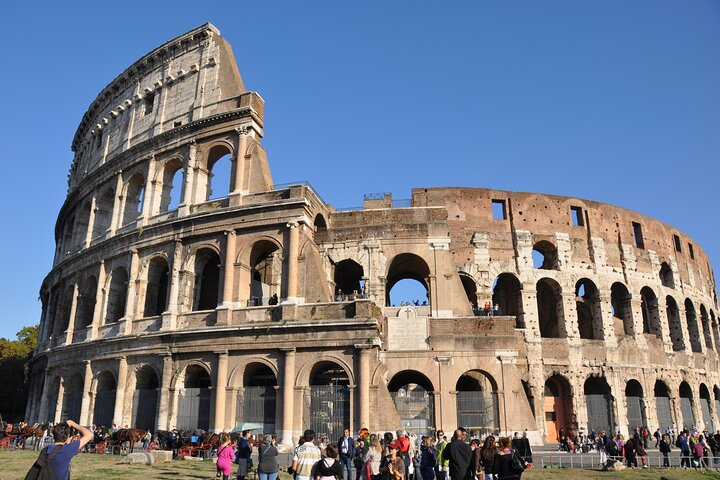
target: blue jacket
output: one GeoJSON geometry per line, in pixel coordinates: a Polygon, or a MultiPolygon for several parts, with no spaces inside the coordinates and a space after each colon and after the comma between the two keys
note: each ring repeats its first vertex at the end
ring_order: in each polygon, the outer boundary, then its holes
{"type": "Polygon", "coordinates": [[[337,445],[339,454],[341,458],[354,458],[356,452],[355,451],[356,447],[354,439],[351,436],[347,438],[347,452],[343,452],[343,444],[345,440],[345,436],[339,438],[337,445]]]}

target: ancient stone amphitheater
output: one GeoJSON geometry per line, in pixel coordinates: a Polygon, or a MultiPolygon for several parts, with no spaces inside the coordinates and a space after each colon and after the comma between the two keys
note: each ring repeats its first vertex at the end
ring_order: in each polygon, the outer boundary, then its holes
{"type": "Polygon", "coordinates": [[[383,430],[402,426],[419,434],[462,425],[479,432],[528,430],[533,440],[554,442],[560,427],[627,431],[637,425],[716,428],[720,411],[719,338],[715,284],[706,254],[689,236],[662,222],[622,208],[576,198],[475,188],[416,188],[407,202],[393,201],[390,195],[367,195],[362,208],[336,211],[307,183],[274,185],[263,146],[264,102],[259,94],[245,90],[229,43],[208,23],[168,42],[139,59],[102,90],[86,112],[74,138],[68,195],[57,220],[55,264],[40,288],[43,309],[27,414],[29,421],[57,421],[71,417],[84,424],[190,429],[230,430],[240,421],[259,422],[288,446],[306,426],[337,439],[343,427],[383,430]],[[426,293],[427,305],[391,306],[389,291],[402,280],[419,281],[426,293]],[[484,303],[499,304],[499,314],[485,317],[484,303]],[[228,182],[218,182],[220,167],[230,171],[228,182]]]}

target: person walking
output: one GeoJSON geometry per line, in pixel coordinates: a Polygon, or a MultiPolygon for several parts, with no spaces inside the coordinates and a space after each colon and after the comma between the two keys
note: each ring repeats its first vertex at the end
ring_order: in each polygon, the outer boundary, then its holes
{"type": "MultiPolygon", "coordinates": [[[[311,480],[314,465],[321,459],[320,449],[313,444],[315,434],[314,430],[309,429],[304,431],[303,444],[299,446],[293,458],[292,470],[296,473],[296,480],[311,480]]],[[[329,450],[330,445],[327,446],[329,450]]]]}
{"type": "Polygon", "coordinates": [[[438,454],[434,444],[434,437],[430,436],[424,438],[420,451],[420,474],[423,480],[435,480],[435,471],[438,454]]]}
{"type": "Polygon", "coordinates": [[[443,430],[437,430],[437,442],[435,446],[437,453],[436,472],[436,476],[437,480],[446,480],[446,470],[448,466],[448,462],[444,458],[444,450],[448,443],[443,430]]]}
{"type": "Polygon", "coordinates": [[[230,435],[226,433],[221,433],[219,441],[219,445],[217,451],[217,464],[216,462],[217,477],[222,476],[222,480],[228,480],[232,472],[232,464],[235,457],[235,453],[230,435]]]}
{"type": "Polygon", "coordinates": [[[342,469],[341,480],[352,480],[351,473],[353,463],[353,459],[355,456],[356,445],[355,441],[352,437],[348,428],[345,428],[343,436],[338,439],[337,445],[339,452],[339,458],[342,469]],[[345,470],[347,473],[347,477],[345,477],[345,470]]]}
{"type": "Polygon", "coordinates": [[[380,480],[381,474],[380,468],[382,460],[382,447],[376,434],[370,435],[370,444],[367,452],[365,455],[365,464],[368,471],[368,480],[380,480]]]}
{"type": "Polygon", "coordinates": [[[511,449],[511,441],[509,437],[500,437],[498,451],[495,455],[493,462],[493,473],[498,480],[520,480],[523,471],[516,471],[513,467],[513,455],[518,455],[511,449]]]}
{"type": "Polygon", "coordinates": [[[667,434],[663,434],[660,440],[659,445],[659,450],[663,456],[663,466],[669,469],[670,465],[669,454],[671,451],[671,444],[669,436],[667,434]]]}
{"type": "Polygon", "coordinates": [[[275,441],[271,435],[265,435],[263,438],[263,442],[258,451],[258,474],[259,480],[277,480],[279,469],[277,459],[278,451],[275,445],[275,441]]]}
{"type": "Polygon", "coordinates": [[[466,480],[470,466],[470,460],[471,454],[470,447],[464,441],[464,433],[462,429],[457,429],[454,433],[452,441],[446,446],[442,456],[448,460],[449,472],[450,480],[466,480]]]}
{"type": "Polygon", "coordinates": [[[691,456],[690,447],[686,435],[686,431],[682,431],[677,438],[677,445],[680,449],[681,461],[680,460],[681,467],[688,468],[690,467],[690,454],[691,456]]]}

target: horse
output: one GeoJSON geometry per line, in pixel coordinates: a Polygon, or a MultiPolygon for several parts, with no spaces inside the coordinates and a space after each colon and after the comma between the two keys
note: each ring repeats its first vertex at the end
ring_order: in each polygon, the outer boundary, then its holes
{"type": "Polygon", "coordinates": [[[126,442],[129,442],[130,448],[130,453],[132,453],[134,448],[135,444],[143,439],[147,432],[145,430],[135,429],[120,429],[112,435],[112,445],[121,445],[126,442]]]}
{"type": "Polygon", "coordinates": [[[40,448],[40,442],[42,438],[46,433],[49,429],[49,423],[36,423],[32,425],[26,425],[22,430],[22,434],[25,441],[30,437],[34,438],[33,449],[38,451],[40,448]]]}
{"type": "Polygon", "coordinates": [[[201,436],[199,441],[200,445],[210,445],[214,447],[217,447],[219,443],[219,434],[210,432],[204,432],[201,436]]]}

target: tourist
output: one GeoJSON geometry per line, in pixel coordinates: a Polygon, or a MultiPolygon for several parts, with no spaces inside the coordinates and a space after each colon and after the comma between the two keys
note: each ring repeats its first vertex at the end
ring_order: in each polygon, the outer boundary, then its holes
{"type": "Polygon", "coordinates": [[[448,443],[443,430],[439,430],[436,432],[437,436],[437,442],[435,446],[437,452],[436,469],[436,476],[437,480],[445,480],[448,466],[448,461],[444,457],[443,453],[448,443]]]}
{"type": "Polygon", "coordinates": [[[657,428],[653,435],[656,440],[656,443],[654,448],[658,448],[662,436],[660,432],[660,428],[657,428]]]}
{"type": "Polygon", "coordinates": [[[680,466],[686,468],[690,468],[690,447],[686,435],[686,431],[682,431],[677,437],[676,446],[680,448],[680,457],[681,459],[680,466]]]}
{"type": "Polygon", "coordinates": [[[669,453],[672,451],[671,446],[670,437],[666,434],[662,434],[659,444],[659,450],[663,456],[663,467],[670,467],[669,453]]]}
{"type": "Polygon", "coordinates": [[[464,434],[463,429],[457,429],[454,433],[452,441],[446,446],[443,453],[443,457],[447,459],[449,468],[449,475],[452,480],[462,480],[466,478],[470,465],[470,458],[471,454],[470,447],[464,441],[464,434]]]}
{"type": "Polygon", "coordinates": [[[364,473],[364,467],[365,445],[365,439],[361,436],[356,439],[356,446],[354,454],[352,461],[355,468],[356,472],[355,480],[360,480],[364,473]]]}
{"type": "Polygon", "coordinates": [[[320,440],[318,447],[320,449],[321,453],[321,458],[324,458],[326,455],[326,449],[328,444],[326,436],[322,436],[320,440]]]}
{"type": "Polygon", "coordinates": [[[252,448],[250,436],[250,431],[246,431],[241,432],[241,436],[238,442],[238,448],[237,448],[235,461],[238,465],[237,478],[240,480],[245,480],[248,474],[248,472],[251,466],[251,458],[252,448]]]}
{"type": "Polygon", "coordinates": [[[355,456],[356,446],[355,440],[350,435],[349,429],[345,427],[343,436],[338,439],[337,444],[339,452],[339,459],[342,470],[341,479],[346,478],[346,480],[352,480],[351,473],[353,461],[355,456]],[[347,478],[345,475],[345,471],[347,471],[347,478]]]}
{"type": "Polygon", "coordinates": [[[693,444],[691,450],[693,467],[697,468],[704,466],[704,458],[705,450],[703,444],[703,436],[699,435],[698,439],[693,444]]]}
{"type": "Polygon", "coordinates": [[[380,468],[382,460],[382,447],[377,435],[374,434],[370,436],[369,448],[364,458],[369,480],[380,480],[381,474],[380,468]]]}
{"type": "Polygon", "coordinates": [[[389,443],[388,448],[389,456],[387,464],[390,480],[404,480],[406,477],[406,467],[403,459],[399,456],[400,450],[400,444],[398,440],[395,440],[389,443]]]}
{"type": "Polygon", "coordinates": [[[498,452],[495,437],[491,435],[486,437],[481,450],[480,460],[483,474],[484,475],[483,480],[493,480],[493,463],[495,456],[498,452]]]}
{"type": "Polygon", "coordinates": [[[41,452],[40,455],[45,455],[46,460],[49,464],[53,473],[57,479],[65,480],[70,478],[70,464],[74,456],[78,454],[93,438],[93,434],[86,428],[71,420],[66,420],[68,421],[56,424],[53,428],[52,435],[55,442],[41,452]],[[73,429],[77,430],[81,434],[81,439],[76,439],[74,435],[73,429]]]}
{"type": "Polygon", "coordinates": [[[420,451],[420,475],[423,480],[434,480],[435,476],[435,470],[437,461],[438,453],[435,446],[435,438],[431,436],[426,436],[423,440],[420,451]]]}
{"type": "Polygon", "coordinates": [[[513,470],[513,455],[516,455],[511,448],[511,441],[509,437],[500,437],[498,451],[495,455],[493,462],[493,473],[498,480],[516,480],[521,478],[522,471],[513,470]]]}
{"type": "Polygon", "coordinates": [[[235,453],[230,435],[226,433],[221,433],[219,440],[219,445],[217,451],[217,458],[216,469],[218,478],[221,474],[223,480],[228,480],[232,472],[232,464],[235,457],[235,453]]]}
{"type": "MultiPolygon", "coordinates": [[[[527,430],[520,436],[516,431],[512,442],[512,446],[518,453],[523,460],[528,463],[532,463],[532,452],[528,437],[527,436],[527,430]]],[[[582,444],[579,436],[575,438],[578,444],[582,444]]]]}
{"type": "Polygon", "coordinates": [[[638,464],[637,459],[639,458],[642,464],[642,468],[648,468],[647,460],[647,456],[644,445],[644,439],[641,440],[640,435],[636,433],[634,438],[635,452],[636,458],[635,463],[636,467],[638,464]]]}
{"type": "Polygon", "coordinates": [[[637,467],[636,450],[636,441],[633,439],[638,437],[633,437],[635,438],[630,438],[625,442],[624,447],[624,455],[627,463],[627,467],[631,468],[633,467],[637,467]]]}
{"type": "Polygon", "coordinates": [[[259,480],[277,480],[279,469],[277,459],[278,451],[275,445],[275,441],[271,435],[265,435],[263,438],[263,443],[258,449],[258,468],[257,468],[259,480]]]}
{"type": "Polygon", "coordinates": [[[315,469],[314,480],[338,480],[342,478],[343,472],[343,467],[337,459],[338,455],[338,447],[334,444],[328,444],[326,451],[326,458],[318,461],[314,468],[315,469]]]}
{"type": "MultiPolygon", "coordinates": [[[[295,472],[297,480],[310,480],[312,475],[313,466],[319,461],[321,456],[319,448],[315,446],[313,442],[315,434],[313,430],[307,429],[304,433],[302,445],[299,446],[293,458],[292,470],[295,472]]],[[[327,446],[329,451],[330,445],[327,446]]],[[[338,450],[334,450],[336,454],[338,450]]]]}
{"type": "Polygon", "coordinates": [[[473,438],[470,442],[471,457],[470,460],[470,467],[468,472],[469,478],[473,479],[479,477],[482,473],[481,459],[481,455],[480,440],[477,438],[473,438]]]}

